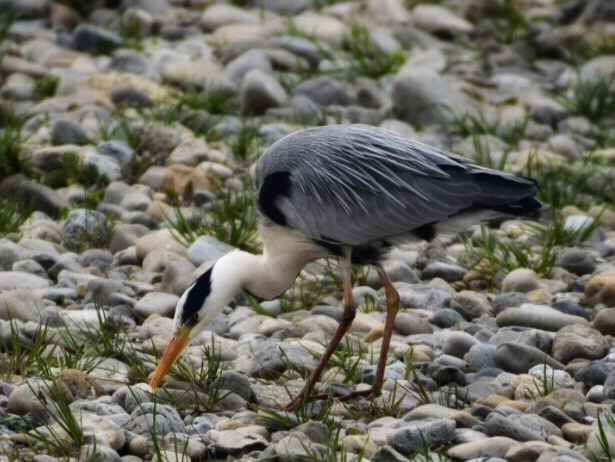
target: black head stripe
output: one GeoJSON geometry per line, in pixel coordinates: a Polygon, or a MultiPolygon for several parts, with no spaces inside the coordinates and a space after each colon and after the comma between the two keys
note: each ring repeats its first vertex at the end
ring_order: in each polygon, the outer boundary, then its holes
{"type": "Polygon", "coordinates": [[[211,277],[213,266],[199,276],[192,285],[188,288],[184,305],[182,312],[182,316],[181,320],[182,324],[186,324],[201,308],[204,302],[211,292],[211,277]]]}

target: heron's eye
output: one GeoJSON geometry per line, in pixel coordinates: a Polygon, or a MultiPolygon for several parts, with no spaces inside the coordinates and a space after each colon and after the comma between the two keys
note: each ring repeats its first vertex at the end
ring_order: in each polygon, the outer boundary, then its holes
{"type": "Polygon", "coordinates": [[[185,324],[189,327],[191,328],[195,326],[198,322],[199,321],[198,314],[196,313],[191,316],[188,319],[185,324]]]}

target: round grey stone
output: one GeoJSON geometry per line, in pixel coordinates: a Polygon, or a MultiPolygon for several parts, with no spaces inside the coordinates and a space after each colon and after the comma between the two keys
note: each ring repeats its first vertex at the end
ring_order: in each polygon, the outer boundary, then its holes
{"type": "Polygon", "coordinates": [[[429,280],[437,277],[442,279],[449,283],[459,281],[465,276],[466,270],[460,266],[436,261],[428,264],[423,270],[420,276],[422,280],[429,280]]]}
{"type": "Polygon", "coordinates": [[[518,374],[527,373],[530,368],[537,365],[546,364],[556,369],[564,369],[562,364],[537,348],[517,343],[507,342],[497,346],[494,355],[494,365],[506,371],[518,374]]]}
{"type": "Polygon", "coordinates": [[[177,295],[161,292],[149,292],[142,297],[134,306],[135,312],[144,318],[146,318],[153,314],[157,314],[161,316],[166,316],[170,317],[174,315],[179,298],[177,295]]]}
{"type": "Polygon", "coordinates": [[[116,34],[86,23],[82,23],[74,30],[73,41],[73,45],[76,50],[97,54],[107,54],[122,44],[122,38],[116,34]]]}
{"type": "Polygon", "coordinates": [[[532,270],[524,268],[520,268],[512,271],[505,276],[502,282],[502,292],[517,292],[526,293],[539,288],[540,277],[532,270]]]}
{"type": "Polygon", "coordinates": [[[67,249],[80,252],[88,248],[97,247],[103,248],[107,246],[111,236],[110,231],[110,226],[107,217],[103,214],[97,211],[86,209],[78,209],[71,211],[63,227],[63,244],[67,249]]]}
{"type": "Polygon", "coordinates": [[[89,137],[85,128],[79,123],[68,120],[58,120],[52,125],[51,136],[53,144],[58,145],[72,144],[79,145],[83,145],[89,143],[89,137]]]}
{"type": "Polygon", "coordinates": [[[253,69],[244,76],[240,89],[239,97],[242,114],[260,115],[264,114],[268,109],[284,105],[288,98],[285,90],[275,78],[269,74],[258,69],[253,69]]]}
{"type": "Polygon", "coordinates": [[[172,406],[147,402],[140,405],[132,412],[129,419],[123,424],[123,428],[128,431],[141,435],[151,435],[153,430],[160,436],[163,436],[169,433],[185,433],[186,429],[185,425],[176,409],[172,406]]]}
{"type": "Polygon", "coordinates": [[[450,328],[455,326],[461,323],[465,322],[465,318],[463,317],[461,313],[450,308],[444,308],[437,311],[430,320],[431,323],[438,327],[443,328],[450,328]]]}
{"type": "Polygon", "coordinates": [[[17,290],[10,290],[0,293],[0,319],[5,321],[18,320],[26,322],[31,321],[39,322],[41,319],[41,313],[45,306],[40,297],[35,294],[30,290],[19,289],[17,290]]]}
{"type": "Polygon", "coordinates": [[[445,341],[442,352],[445,354],[451,355],[462,359],[466,353],[474,346],[480,343],[475,337],[465,332],[457,332],[453,331],[448,334],[445,341]]]}
{"type": "Polygon", "coordinates": [[[249,379],[244,375],[234,371],[224,371],[220,376],[211,383],[210,388],[214,389],[219,388],[223,390],[227,390],[239,396],[248,402],[252,401],[254,394],[249,379]]]}
{"type": "Polygon", "coordinates": [[[193,242],[187,250],[187,255],[191,262],[197,266],[199,266],[206,262],[215,261],[236,248],[220,241],[211,236],[202,236],[193,242]]]}
{"type": "Polygon", "coordinates": [[[556,332],[567,325],[576,323],[581,324],[588,324],[587,320],[581,317],[565,314],[548,306],[528,304],[525,304],[518,308],[508,308],[496,316],[496,322],[498,326],[521,326],[556,332]]]}
{"type": "Polygon", "coordinates": [[[496,347],[495,345],[481,343],[471,346],[464,358],[468,363],[471,370],[475,371],[479,371],[486,368],[490,368],[495,366],[495,361],[494,359],[496,347]]]}
{"type": "Polygon", "coordinates": [[[603,385],[609,375],[615,368],[615,364],[600,360],[596,360],[588,363],[577,371],[574,376],[575,381],[583,383],[588,389],[593,387],[596,385],[603,385]]]}
{"type": "Polygon", "coordinates": [[[433,332],[433,328],[425,320],[418,316],[405,312],[397,313],[395,320],[395,329],[398,334],[406,336],[409,335],[426,334],[430,334],[433,332]]]}
{"type": "Polygon", "coordinates": [[[323,76],[306,80],[299,85],[294,90],[294,95],[302,95],[307,97],[312,101],[319,105],[324,106],[335,105],[346,106],[352,104],[354,100],[345,90],[340,82],[329,77],[323,76]]]}
{"type": "Polygon", "coordinates": [[[407,456],[412,455],[426,446],[430,447],[451,441],[455,433],[456,424],[454,420],[446,419],[436,419],[429,421],[424,421],[410,422],[388,437],[388,442],[394,449],[407,456]]]}
{"type": "Polygon", "coordinates": [[[467,320],[473,320],[491,312],[491,306],[485,295],[472,291],[467,290],[456,293],[451,300],[451,307],[462,314],[467,320]]]}
{"type": "Polygon", "coordinates": [[[574,359],[580,358],[584,358],[592,360],[603,358],[607,353],[609,348],[609,343],[605,337],[598,331],[586,325],[576,324],[571,324],[564,327],[557,332],[553,341],[552,350],[553,357],[557,360],[565,364],[574,359]]]}
{"type": "Polygon", "coordinates": [[[120,462],[121,458],[119,454],[112,448],[101,444],[86,444],[81,446],[79,454],[78,462],[120,462]]]}
{"type": "Polygon", "coordinates": [[[568,248],[570,249],[565,249],[558,254],[556,260],[556,264],[570,272],[580,276],[593,273],[597,266],[596,261],[590,253],[582,249],[568,248]]]}
{"type": "Polygon", "coordinates": [[[510,416],[505,416],[493,411],[487,417],[485,427],[489,436],[502,436],[511,438],[517,441],[544,441],[545,439],[540,432],[528,427],[510,416]]]}

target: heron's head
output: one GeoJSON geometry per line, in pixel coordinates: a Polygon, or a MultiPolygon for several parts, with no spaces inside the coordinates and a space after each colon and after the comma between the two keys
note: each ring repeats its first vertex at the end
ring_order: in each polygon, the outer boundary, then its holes
{"type": "Polygon", "coordinates": [[[177,304],[174,320],[173,337],[166,349],[150,382],[151,388],[156,388],[161,382],[173,364],[189,344],[192,338],[203,330],[222,310],[228,301],[222,297],[219,289],[214,291],[213,276],[214,265],[198,277],[183,294],[177,304]]]}

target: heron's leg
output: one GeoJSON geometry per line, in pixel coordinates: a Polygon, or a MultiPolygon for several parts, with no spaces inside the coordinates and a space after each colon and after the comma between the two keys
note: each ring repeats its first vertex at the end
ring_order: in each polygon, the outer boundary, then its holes
{"type": "Polygon", "coordinates": [[[311,374],[306,384],[300,393],[285,409],[289,411],[294,411],[301,407],[304,401],[310,397],[315,385],[331,357],[336,350],[339,344],[351,325],[356,315],[356,309],[352,292],[352,285],[350,269],[350,250],[348,250],[346,255],[339,260],[343,285],[344,295],[343,301],[344,309],[342,317],[334,334],[320,360],[316,367],[311,374]]]}
{"type": "Polygon", "coordinates": [[[390,344],[394,328],[394,324],[397,313],[399,310],[399,294],[382,266],[378,265],[376,268],[384,287],[387,307],[387,313],[379,360],[375,378],[372,388],[373,396],[379,396],[381,393],[390,344]]]}
{"type": "Polygon", "coordinates": [[[343,400],[351,399],[360,396],[366,396],[375,397],[380,396],[382,388],[390,344],[394,328],[394,323],[399,307],[399,294],[382,266],[376,264],[376,269],[383,285],[385,293],[387,308],[387,313],[379,360],[373,385],[370,389],[351,393],[345,396],[343,400]]]}

